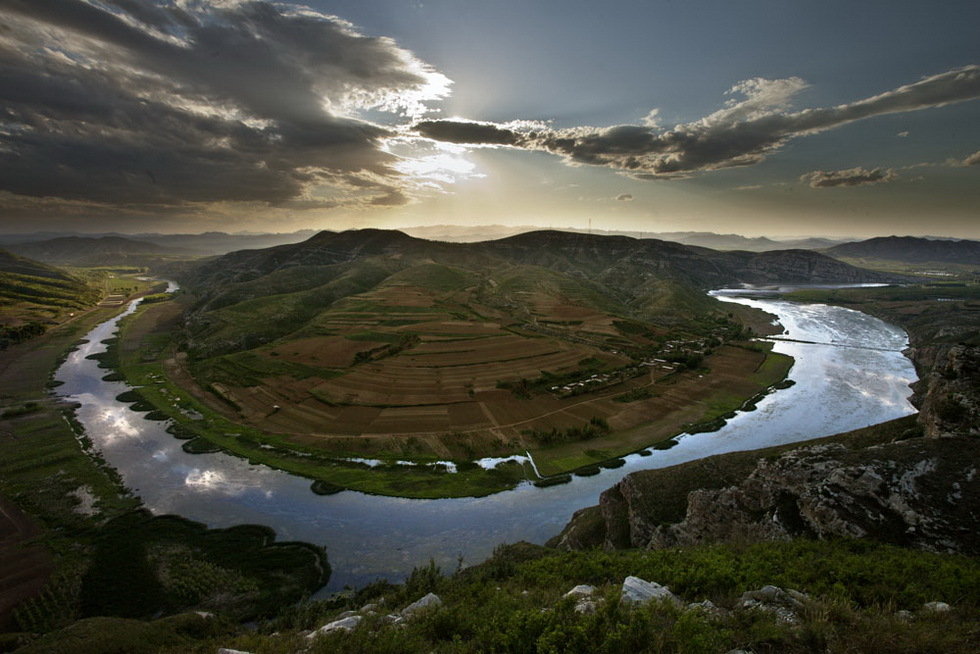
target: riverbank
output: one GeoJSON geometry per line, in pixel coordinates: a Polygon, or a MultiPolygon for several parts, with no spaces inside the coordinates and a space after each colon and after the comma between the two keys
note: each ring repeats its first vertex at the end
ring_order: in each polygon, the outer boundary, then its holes
{"type": "MultiPolygon", "coordinates": [[[[322,586],[330,576],[323,550],[307,544],[273,543],[274,534],[266,527],[243,540],[237,531],[225,536],[198,523],[174,516],[150,517],[113,467],[108,465],[74,416],[74,405],[51,396],[52,373],[78,346],[80,337],[121,313],[124,306],[94,308],[38,337],[0,352],[0,472],[0,551],[5,556],[0,571],[0,631],[44,632],[61,627],[81,617],[104,614],[108,605],[143,617],[188,606],[187,584],[211,584],[229,602],[238,602],[238,610],[271,610],[269,599],[294,601],[322,586]],[[161,564],[169,570],[170,588],[144,583],[148,571],[159,572],[161,564]],[[276,570],[268,571],[268,561],[277,560],[276,570]],[[249,552],[261,552],[248,563],[249,552]],[[221,570],[239,570],[230,577],[221,570]],[[161,541],[160,530],[169,534],[161,541]]],[[[156,290],[160,282],[138,284],[134,297],[156,290]]]]}
{"type": "Polygon", "coordinates": [[[943,283],[931,282],[922,284],[880,288],[811,290],[797,291],[786,295],[787,299],[809,302],[822,302],[864,312],[899,325],[909,333],[910,348],[906,352],[915,365],[920,380],[913,385],[914,394],[912,401],[920,411],[920,420],[929,436],[960,435],[980,436],[980,284],[961,282],[943,283]]]}
{"type": "MultiPolygon", "coordinates": [[[[417,498],[479,497],[514,488],[517,484],[603,465],[625,455],[666,442],[683,432],[718,428],[736,410],[751,403],[783,380],[792,365],[792,358],[775,353],[762,345],[723,346],[708,356],[697,369],[677,372],[649,382],[634,380],[582,399],[576,413],[589,414],[591,402],[630,402],[628,416],[604,431],[596,430],[587,441],[529,448],[536,468],[510,460],[488,470],[470,460],[451,460],[453,473],[434,456],[422,457],[384,449],[397,441],[388,438],[378,450],[373,438],[343,439],[342,450],[332,440],[261,431],[233,420],[234,410],[216,404],[202,388],[196,395],[189,392],[190,383],[169,336],[182,309],[174,301],[143,306],[121,323],[119,339],[102,359],[102,366],[117,368],[156,416],[173,421],[172,433],[189,440],[185,451],[222,451],[320,482],[317,488],[335,491],[346,489],[375,494],[417,498]],[[383,465],[370,467],[357,460],[370,457],[381,461],[383,465]]],[[[474,454],[474,458],[502,455],[497,451],[474,454]]]]}
{"type": "Polygon", "coordinates": [[[71,419],[71,406],[50,395],[52,373],[82,336],[95,326],[119,313],[122,309],[98,307],[79,314],[45,333],[30,340],[0,351],[0,477],[0,501],[15,505],[0,521],[6,547],[16,548],[25,565],[9,572],[18,580],[0,585],[0,625],[13,626],[13,610],[15,605],[39,594],[51,576],[83,566],[86,560],[85,545],[77,543],[80,535],[97,526],[99,517],[117,516],[139,505],[121,484],[119,478],[95,453],[86,451],[71,419]],[[26,538],[32,543],[27,551],[19,549],[26,538]]]}

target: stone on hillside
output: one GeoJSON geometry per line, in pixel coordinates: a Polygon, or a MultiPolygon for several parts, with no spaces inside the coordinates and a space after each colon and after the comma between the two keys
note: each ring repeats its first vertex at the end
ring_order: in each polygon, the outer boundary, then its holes
{"type": "Polygon", "coordinates": [[[428,594],[406,607],[401,612],[401,616],[408,617],[424,609],[434,608],[442,605],[442,601],[435,593],[428,593],[428,594]]]}
{"type": "Polygon", "coordinates": [[[404,618],[398,614],[387,614],[380,619],[382,624],[399,624],[404,622],[404,618]]]}
{"type": "Polygon", "coordinates": [[[357,615],[357,612],[350,610],[346,610],[335,617],[335,620],[339,620],[357,615]]]}
{"type": "Polygon", "coordinates": [[[576,586],[564,595],[565,598],[576,598],[591,597],[595,589],[592,585],[581,584],[576,586]]]}
{"type": "Polygon", "coordinates": [[[227,648],[220,648],[217,650],[217,654],[251,654],[250,652],[239,650],[227,648]]]}
{"type": "Polygon", "coordinates": [[[574,608],[574,612],[582,614],[589,615],[595,614],[596,610],[596,602],[590,599],[582,597],[578,600],[574,608]]]}
{"type": "Polygon", "coordinates": [[[697,611],[711,617],[721,617],[727,615],[729,612],[725,609],[719,607],[709,600],[706,599],[701,602],[691,603],[687,604],[687,610],[693,611],[697,611]]]}
{"type": "Polygon", "coordinates": [[[356,614],[335,620],[323,626],[307,635],[306,638],[312,640],[318,636],[341,630],[344,631],[351,631],[358,626],[364,617],[356,614]]]}
{"type": "Polygon", "coordinates": [[[375,603],[370,603],[363,606],[359,609],[359,613],[364,614],[372,614],[376,613],[379,605],[375,603]]]}
{"type": "Polygon", "coordinates": [[[772,614],[780,621],[792,624],[799,622],[798,613],[803,608],[803,603],[807,598],[806,594],[793,590],[785,591],[777,586],[767,585],[758,590],[743,593],[736,606],[742,609],[757,609],[772,614]]]}
{"type": "Polygon", "coordinates": [[[927,612],[934,613],[944,613],[950,611],[951,609],[950,605],[944,602],[937,601],[934,601],[923,604],[923,610],[927,612]]]}
{"type": "Polygon", "coordinates": [[[906,622],[910,621],[914,618],[914,614],[910,611],[906,610],[899,610],[895,612],[895,617],[901,620],[906,622]]]}
{"type": "Polygon", "coordinates": [[[668,587],[653,582],[649,582],[634,576],[628,576],[623,582],[621,594],[622,601],[628,603],[645,604],[650,601],[669,600],[675,603],[680,603],[679,598],[670,591],[668,587]]]}

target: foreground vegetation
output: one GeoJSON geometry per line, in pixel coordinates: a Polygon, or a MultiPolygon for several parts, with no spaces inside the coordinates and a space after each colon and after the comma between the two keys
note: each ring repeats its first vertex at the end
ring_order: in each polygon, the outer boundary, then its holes
{"type": "Polygon", "coordinates": [[[420,567],[400,586],[381,582],[332,599],[285,608],[276,619],[261,623],[254,632],[221,620],[194,620],[194,615],[148,623],[117,620],[84,621],[35,642],[23,652],[54,652],[71,642],[74,652],[118,652],[214,653],[220,646],[261,654],[291,654],[296,651],[323,652],[724,652],[736,648],[757,652],[975,652],[980,645],[980,566],[975,559],[914,551],[865,541],[850,540],[827,542],[800,540],[795,542],[707,546],[680,550],[560,552],[523,543],[499,548],[488,562],[444,577],[435,566],[420,567]],[[741,594],[770,584],[807,593],[801,607],[791,620],[763,610],[736,608],[741,594]],[[629,574],[669,586],[684,602],[632,606],[620,600],[620,585],[629,574]],[[310,640],[304,635],[348,611],[364,608],[362,622],[350,632],[336,631],[310,640]],[[437,594],[443,603],[394,625],[386,617],[429,592],[437,594]],[[594,585],[595,612],[576,610],[576,600],[562,596],[579,583],[594,585]],[[949,603],[950,611],[923,610],[924,602],[949,603]],[[718,608],[689,608],[684,604],[708,600],[718,608]]]}

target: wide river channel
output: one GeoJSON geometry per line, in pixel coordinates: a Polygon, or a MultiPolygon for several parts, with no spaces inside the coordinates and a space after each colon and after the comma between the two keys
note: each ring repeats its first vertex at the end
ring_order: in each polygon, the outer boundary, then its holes
{"type": "MultiPolygon", "coordinates": [[[[541,489],[526,483],[513,490],[481,498],[420,500],[374,496],[348,490],[328,497],[312,494],[309,480],[220,453],[191,455],[181,449],[182,442],[164,431],[166,423],[148,420],[114,398],[128,388],[124,383],[101,381],[106,372],[87,356],[105,350],[104,340],[112,336],[122,315],[97,326],[56,372],[59,394],[81,405],[76,414],[98,449],[152,512],[177,514],[216,528],[251,522],[274,527],[280,540],[300,540],[325,546],[334,572],[325,591],[360,585],[381,577],[396,581],[432,558],[445,570],[454,569],[460,556],[467,565],[484,560],[498,544],[525,540],[539,544],[558,533],[577,509],[596,504],[600,493],[633,471],[665,467],[719,453],[800,441],[871,425],[912,413],[909,384],[917,378],[911,362],[900,352],[908,345],[905,331],[862,313],[844,308],[815,304],[797,304],[743,291],[715,291],[719,299],[757,307],[776,315],[786,331],[774,345],[774,350],[796,358],[789,376],[797,384],[766,396],[755,411],[740,413],[719,431],[681,436],[678,446],[644,457],[629,455],[625,466],[590,477],[576,477],[568,484],[541,489]]],[[[134,311],[136,300],[123,315],[134,311]]]]}

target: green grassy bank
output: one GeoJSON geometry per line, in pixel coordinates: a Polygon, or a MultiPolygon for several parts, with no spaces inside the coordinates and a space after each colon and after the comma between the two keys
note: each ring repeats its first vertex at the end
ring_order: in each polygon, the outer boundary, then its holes
{"type": "MultiPolygon", "coordinates": [[[[171,433],[188,440],[186,452],[222,451],[317,481],[320,490],[348,489],[375,494],[416,498],[483,496],[513,488],[522,481],[538,479],[530,466],[509,462],[488,471],[469,461],[454,461],[458,472],[450,473],[432,456],[409,456],[404,451],[380,452],[369,443],[351,437],[327,450],[284,435],[265,432],[234,421],[200,400],[168,375],[167,359],[175,355],[170,334],[177,308],[158,303],[140,308],[122,322],[118,341],[112,343],[101,364],[108,369],[118,369],[127,382],[135,387],[137,394],[125,396],[139,410],[152,410],[151,417],[172,420],[171,433]],[[348,459],[361,457],[378,459],[386,463],[373,467],[348,459]],[[396,461],[409,459],[416,465],[396,465],[396,461]]],[[[654,438],[636,429],[604,434],[601,444],[593,448],[590,442],[533,450],[533,455],[544,475],[561,474],[623,456],[665,439],[662,435],[654,438]]],[[[749,395],[720,392],[698,403],[690,413],[691,419],[668,433],[668,438],[691,428],[721,428],[723,416],[754,401],[785,377],[792,364],[792,358],[769,352],[749,380],[753,389],[749,395]]]]}

